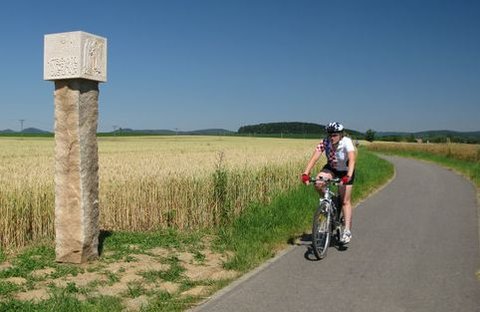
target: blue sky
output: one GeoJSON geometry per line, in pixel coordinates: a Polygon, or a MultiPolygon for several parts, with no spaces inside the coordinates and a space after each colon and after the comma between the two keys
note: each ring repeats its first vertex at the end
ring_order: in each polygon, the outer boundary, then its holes
{"type": "Polygon", "coordinates": [[[53,33],[82,30],[108,38],[108,82],[100,85],[99,116],[99,131],[111,131],[114,126],[138,129],[167,129],[192,130],[208,128],[221,128],[236,130],[243,125],[265,122],[300,121],[324,124],[336,120],[343,122],[346,127],[362,131],[414,131],[447,129],[462,131],[480,131],[480,0],[440,0],[348,0],[334,1],[312,0],[265,0],[77,1],[17,1],[3,2],[0,11],[0,66],[1,70],[0,115],[0,129],[20,130],[20,119],[24,119],[24,126],[53,130],[53,82],[43,80],[43,35],[53,33]]]}

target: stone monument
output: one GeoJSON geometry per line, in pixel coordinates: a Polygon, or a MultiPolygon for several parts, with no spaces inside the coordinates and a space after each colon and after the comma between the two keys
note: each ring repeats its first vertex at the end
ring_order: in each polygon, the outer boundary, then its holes
{"type": "Polygon", "coordinates": [[[56,258],[57,262],[82,263],[98,257],[99,216],[98,183],[98,151],[96,134],[98,121],[98,106],[99,82],[106,82],[107,72],[107,39],[81,31],[44,35],[44,80],[53,80],[55,84],[54,100],[55,106],[55,216],[56,258]]]}

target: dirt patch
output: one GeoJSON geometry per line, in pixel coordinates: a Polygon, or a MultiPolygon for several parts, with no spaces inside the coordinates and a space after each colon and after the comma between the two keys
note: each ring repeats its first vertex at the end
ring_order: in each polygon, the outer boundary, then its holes
{"type": "Polygon", "coordinates": [[[28,281],[24,278],[20,277],[12,277],[4,280],[6,282],[8,282],[17,285],[21,285],[26,283],[28,281]]]}
{"type": "Polygon", "coordinates": [[[159,290],[172,294],[177,293],[180,288],[181,285],[177,283],[171,282],[163,282],[165,283],[160,283],[160,285],[158,287],[159,290]]]}
{"type": "Polygon", "coordinates": [[[52,284],[59,288],[64,288],[70,285],[75,285],[75,287],[85,287],[91,284],[96,283],[100,284],[104,283],[109,280],[106,275],[95,272],[88,272],[86,273],[82,273],[75,276],[70,275],[66,277],[49,280],[43,283],[52,284]]]}
{"type": "Polygon", "coordinates": [[[207,251],[204,255],[204,260],[195,260],[193,254],[184,253],[179,256],[179,259],[184,259],[184,265],[183,265],[186,270],[185,275],[190,279],[194,281],[205,280],[219,280],[230,279],[235,278],[238,274],[238,272],[223,269],[223,263],[228,259],[223,255],[207,251]]]}
{"type": "Polygon", "coordinates": [[[13,266],[10,263],[6,262],[4,263],[0,263],[0,271],[9,269],[13,266]]]}
{"type": "MultiPolygon", "coordinates": [[[[14,298],[18,300],[37,302],[51,298],[52,289],[73,289],[77,291],[75,295],[78,300],[84,300],[95,297],[102,296],[120,297],[126,311],[138,311],[143,307],[147,306],[151,297],[158,293],[167,293],[178,298],[191,297],[204,297],[210,295],[213,290],[212,281],[232,279],[238,276],[239,272],[223,269],[227,256],[213,252],[208,248],[196,253],[184,252],[159,247],[142,251],[135,245],[128,246],[132,253],[120,261],[114,260],[104,255],[100,260],[90,263],[79,265],[80,272],[74,275],[70,274],[59,278],[51,278],[59,273],[53,268],[47,268],[33,271],[30,275],[33,279],[33,283],[22,277],[12,277],[0,280],[17,285],[18,289],[6,296],[0,293],[0,301],[14,298]]],[[[0,269],[8,269],[13,266],[8,263],[0,264],[0,269]]]]}
{"type": "Polygon", "coordinates": [[[147,306],[149,300],[147,296],[143,295],[136,298],[124,300],[124,304],[126,308],[127,311],[140,311],[140,310],[143,306],[147,306]]]}
{"type": "Polygon", "coordinates": [[[123,293],[129,292],[128,291],[129,289],[127,284],[123,283],[116,283],[110,286],[105,286],[101,288],[101,292],[97,293],[106,296],[117,296],[123,293]]]}
{"type": "Polygon", "coordinates": [[[172,253],[172,251],[168,249],[160,247],[155,248],[151,249],[149,251],[150,255],[151,254],[163,257],[166,257],[172,253]]]}
{"type": "Polygon", "coordinates": [[[15,295],[15,299],[23,301],[30,301],[37,302],[48,299],[50,296],[48,291],[44,288],[39,288],[41,289],[36,289],[25,292],[18,293],[15,295]]]}
{"type": "Polygon", "coordinates": [[[210,288],[209,286],[199,286],[195,287],[182,293],[181,295],[185,297],[186,296],[191,296],[195,297],[204,296],[208,295],[210,288]]]}
{"type": "Polygon", "coordinates": [[[184,266],[186,270],[185,275],[186,276],[193,281],[210,280],[214,280],[214,281],[233,278],[237,276],[239,272],[226,270],[215,266],[202,265],[198,265],[186,263],[184,266]]]}
{"type": "Polygon", "coordinates": [[[55,269],[51,268],[44,268],[46,269],[36,270],[31,273],[34,278],[45,278],[55,272],[55,269]]]}

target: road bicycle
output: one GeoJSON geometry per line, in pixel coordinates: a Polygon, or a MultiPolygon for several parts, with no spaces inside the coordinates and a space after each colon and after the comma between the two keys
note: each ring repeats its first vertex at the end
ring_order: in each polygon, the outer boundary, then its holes
{"type": "Polygon", "coordinates": [[[325,182],[325,189],[324,196],[319,198],[319,203],[314,215],[312,230],[312,245],[313,251],[318,260],[323,259],[326,255],[331,242],[341,245],[340,241],[342,228],[344,221],[342,210],[340,197],[338,194],[338,187],[334,192],[332,186],[338,186],[340,183],[340,179],[336,178],[332,179],[325,179],[321,178],[317,179],[310,177],[309,181],[314,184],[318,182],[325,182]]]}

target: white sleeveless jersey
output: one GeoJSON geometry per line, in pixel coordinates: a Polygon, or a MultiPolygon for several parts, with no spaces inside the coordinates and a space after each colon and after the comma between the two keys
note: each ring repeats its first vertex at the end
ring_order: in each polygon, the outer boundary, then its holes
{"type": "Polygon", "coordinates": [[[317,145],[317,151],[326,153],[327,161],[330,166],[334,169],[341,171],[348,171],[348,152],[355,151],[354,145],[351,139],[347,137],[343,137],[339,142],[336,148],[333,147],[330,140],[328,138],[324,139],[321,143],[317,145]]]}

